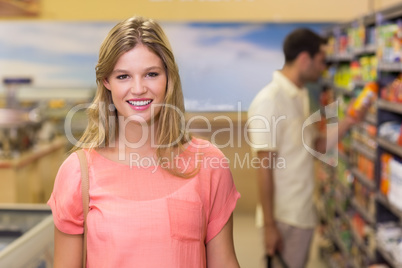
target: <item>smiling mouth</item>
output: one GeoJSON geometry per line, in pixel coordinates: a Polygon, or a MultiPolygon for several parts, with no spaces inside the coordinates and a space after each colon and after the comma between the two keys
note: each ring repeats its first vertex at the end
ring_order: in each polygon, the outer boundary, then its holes
{"type": "Polygon", "coordinates": [[[130,104],[134,106],[145,106],[150,104],[153,100],[142,100],[140,101],[126,101],[130,104]]]}

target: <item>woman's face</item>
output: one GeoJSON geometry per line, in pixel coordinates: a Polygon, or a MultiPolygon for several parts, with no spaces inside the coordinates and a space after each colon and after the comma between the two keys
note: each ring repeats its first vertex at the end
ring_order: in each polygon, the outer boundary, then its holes
{"type": "Polygon", "coordinates": [[[111,91],[113,102],[117,110],[119,116],[123,116],[126,120],[129,116],[131,120],[141,122],[151,122],[159,113],[164,103],[164,99],[166,91],[167,81],[167,77],[163,63],[159,56],[158,56],[147,47],[141,44],[137,44],[134,48],[120,56],[110,76],[103,81],[104,86],[111,91]]]}

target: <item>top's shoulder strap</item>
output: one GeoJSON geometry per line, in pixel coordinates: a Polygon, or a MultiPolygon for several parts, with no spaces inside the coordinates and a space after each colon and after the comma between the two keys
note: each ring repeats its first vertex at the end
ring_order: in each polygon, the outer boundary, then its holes
{"type": "Polygon", "coordinates": [[[86,266],[86,259],[87,237],[87,216],[89,209],[89,185],[88,166],[86,156],[84,151],[82,150],[81,150],[76,151],[76,152],[79,158],[81,170],[81,184],[82,200],[83,204],[84,224],[84,231],[83,252],[83,267],[85,268],[86,266]]]}

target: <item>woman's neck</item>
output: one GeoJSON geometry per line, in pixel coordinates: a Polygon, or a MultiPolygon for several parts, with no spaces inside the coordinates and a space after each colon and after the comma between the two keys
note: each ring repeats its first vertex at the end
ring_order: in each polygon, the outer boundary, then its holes
{"type": "Polygon", "coordinates": [[[157,122],[150,124],[149,123],[129,122],[128,123],[124,122],[119,124],[119,128],[118,135],[116,138],[116,146],[119,150],[122,150],[127,153],[137,153],[141,155],[148,156],[155,155],[156,151],[157,139],[157,122]]]}

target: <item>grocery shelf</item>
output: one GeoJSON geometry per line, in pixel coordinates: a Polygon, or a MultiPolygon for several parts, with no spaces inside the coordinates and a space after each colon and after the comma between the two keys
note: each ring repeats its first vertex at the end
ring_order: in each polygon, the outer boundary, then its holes
{"type": "Polygon", "coordinates": [[[355,140],[354,140],[351,145],[352,149],[353,149],[362,154],[370,160],[373,161],[377,160],[376,159],[376,152],[372,149],[365,145],[355,140]]]}
{"type": "Polygon", "coordinates": [[[321,78],[320,82],[319,83],[323,84],[321,85],[326,85],[332,87],[333,85],[333,80],[328,78],[321,78]]]}
{"type": "MultiPolygon", "coordinates": [[[[398,3],[400,4],[397,4],[378,12],[381,16],[382,17],[382,21],[386,21],[395,19],[396,18],[402,17],[402,4],[398,3]]],[[[375,14],[371,15],[374,16],[375,16],[375,14]]]]}
{"type": "Polygon", "coordinates": [[[330,268],[342,268],[332,257],[328,256],[324,256],[324,259],[330,268]]]}
{"type": "Polygon", "coordinates": [[[378,122],[377,119],[376,115],[370,114],[369,114],[365,117],[364,121],[372,125],[377,125],[378,122]]]}
{"type": "Polygon", "coordinates": [[[374,257],[370,252],[367,247],[364,243],[364,241],[362,240],[354,229],[347,214],[346,213],[338,204],[339,203],[335,203],[335,209],[337,213],[343,221],[347,223],[349,227],[350,228],[354,243],[360,248],[360,250],[364,252],[370,259],[374,259],[374,257]]]}
{"type": "Polygon", "coordinates": [[[319,200],[315,201],[315,207],[317,214],[319,218],[320,219],[326,222],[328,222],[328,216],[326,212],[323,204],[325,203],[324,198],[319,198],[322,200],[319,200]]]}
{"type": "Polygon", "coordinates": [[[335,202],[335,210],[337,213],[341,218],[343,220],[349,223],[349,221],[348,216],[347,216],[345,211],[340,207],[339,202],[335,202]]]}
{"type": "Polygon", "coordinates": [[[390,102],[382,99],[378,99],[377,102],[377,108],[388,111],[400,114],[402,114],[402,103],[400,103],[390,102]]]}
{"type": "MultiPolygon", "coordinates": [[[[330,251],[332,252],[322,252],[320,255],[324,261],[328,266],[330,268],[342,268],[331,255],[334,252],[330,251]]],[[[328,234],[327,236],[329,236],[328,234]]],[[[331,236],[330,238],[332,238],[331,236]]]]}
{"type": "Polygon", "coordinates": [[[327,57],[327,61],[332,62],[348,62],[353,60],[354,58],[354,54],[350,53],[343,53],[341,54],[337,54],[331,55],[327,57]]]}
{"type": "Polygon", "coordinates": [[[353,87],[363,87],[365,86],[367,82],[359,80],[354,80],[353,82],[352,80],[353,87]]]}
{"type": "Polygon", "coordinates": [[[349,160],[349,158],[347,154],[342,151],[338,151],[338,158],[339,158],[345,161],[346,162],[350,161],[349,160]]]}
{"type": "Polygon", "coordinates": [[[377,66],[377,70],[381,71],[394,72],[401,72],[402,70],[402,63],[398,62],[379,62],[377,66]]]}
{"type": "Polygon", "coordinates": [[[330,235],[333,239],[333,240],[341,252],[342,255],[348,259],[349,259],[349,253],[345,245],[342,241],[335,229],[336,228],[332,227],[331,226],[330,235]]]}
{"type": "MultiPolygon", "coordinates": [[[[394,219],[393,214],[402,228],[402,210],[390,203],[387,197],[380,192],[378,183],[381,171],[380,155],[383,151],[402,158],[402,146],[379,136],[378,131],[381,123],[402,118],[402,103],[392,102],[379,98],[373,106],[378,113],[369,113],[364,119],[362,124],[357,126],[364,129],[368,126],[377,128],[377,137],[368,136],[372,139],[366,141],[364,137],[358,135],[351,137],[350,150],[347,154],[339,152],[337,157],[346,165],[342,165],[340,171],[342,172],[344,167],[348,169],[353,176],[355,181],[361,184],[362,191],[369,191],[374,198],[374,202],[377,208],[375,212],[365,206],[366,202],[358,198],[358,193],[350,189],[348,182],[344,184],[337,179],[336,196],[340,200],[344,200],[344,194],[348,196],[350,208],[361,216],[368,225],[375,231],[377,222],[382,222],[390,218],[394,219]],[[355,162],[355,154],[360,154],[373,162],[374,166],[373,174],[360,171],[355,162]]],[[[328,233],[332,232],[330,238],[342,254],[343,258],[349,262],[344,267],[358,266],[359,261],[374,263],[386,261],[391,268],[402,268],[402,264],[397,263],[391,252],[387,251],[386,245],[377,239],[376,254],[368,242],[359,235],[357,226],[353,228],[352,215],[348,208],[344,211],[342,202],[333,201],[330,207],[325,207],[333,213],[334,208],[338,219],[350,227],[350,240],[343,240],[339,229],[341,225],[337,225],[335,221],[330,221],[328,233]],[[352,250],[358,255],[369,257],[354,260],[352,250]],[[349,241],[354,246],[349,250],[349,241]]],[[[402,18],[402,3],[389,8],[377,11],[356,19],[350,22],[332,26],[330,31],[326,32],[339,43],[350,34],[359,34],[355,31],[348,32],[364,25],[366,33],[374,34],[375,28],[386,21],[396,25],[402,18]]],[[[328,62],[332,64],[328,73],[339,71],[340,63],[349,64],[363,56],[379,56],[376,44],[369,44],[363,47],[353,49],[351,53],[337,54],[329,57],[328,62]]],[[[388,84],[402,72],[402,62],[388,62],[378,58],[376,70],[378,83],[382,87],[388,84]]],[[[350,85],[342,87],[326,81],[325,83],[333,88],[336,97],[354,98],[360,88],[364,88],[366,83],[360,80],[354,80],[350,85]]],[[[376,43],[381,44],[383,40],[377,39],[384,37],[376,35],[376,43]]],[[[341,265],[331,264],[327,261],[331,268],[341,265]]],[[[363,43],[368,41],[367,37],[363,42],[363,43]]],[[[363,130],[361,133],[367,132],[363,130]]],[[[333,175],[337,178],[337,174],[333,175]]]]}
{"type": "Polygon", "coordinates": [[[354,55],[358,57],[359,56],[375,54],[377,50],[377,48],[375,44],[371,44],[373,45],[367,45],[361,48],[355,48],[353,51],[354,55]]]}
{"type": "Polygon", "coordinates": [[[345,195],[346,198],[349,198],[351,195],[351,190],[338,179],[335,180],[340,187],[342,191],[345,195]]]}
{"type": "Polygon", "coordinates": [[[394,268],[402,268],[402,265],[397,263],[396,262],[390,253],[383,247],[381,242],[379,241],[377,241],[377,250],[381,255],[388,263],[389,264],[394,268]]]}
{"type": "Polygon", "coordinates": [[[356,199],[352,198],[351,203],[352,207],[361,215],[366,222],[373,226],[375,225],[375,221],[374,217],[367,212],[367,210],[363,208],[357,203],[356,199]]]}
{"type": "Polygon", "coordinates": [[[360,238],[356,231],[350,223],[350,228],[353,239],[355,243],[358,247],[360,250],[364,252],[366,256],[368,256],[370,260],[373,260],[375,257],[370,252],[367,245],[364,242],[362,238],[360,238]]]}
{"type": "Polygon", "coordinates": [[[343,221],[347,223],[351,232],[351,234],[353,239],[353,243],[367,256],[372,260],[374,260],[375,256],[372,255],[374,254],[371,254],[367,246],[364,242],[359,236],[353,227],[348,216],[345,211],[342,210],[338,204],[335,204],[335,207],[336,211],[343,221]]]}
{"type": "Polygon", "coordinates": [[[353,90],[352,90],[345,88],[337,86],[335,86],[334,89],[337,93],[347,96],[352,97],[354,96],[353,90]]]}
{"type": "Polygon", "coordinates": [[[351,172],[357,180],[370,190],[373,191],[377,190],[376,189],[376,186],[374,182],[368,178],[355,167],[351,169],[351,172]]]}
{"type": "Polygon", "coordinates": [[[398,216],[401,221],[402,221],[402,211],[389,202],[388,198],[384,195],[381,193],[377,193],[375,197],[377,201],[390,210],[394,215],[398,216]]]}
{"type": "Polygon", "coordinates": [[[329,232],[332,239],[330,240],[334,241],[336,245],[340,251],[342,255],[347,261],[348,265],[347,267],[352,267],[354,268],[356,266],[351,261],[351,257],[348,250],[345,245],[342,241],[337,231],[336,231],[334,226],[330,226],[330,230],[329,232]]]}
{"type": "Polygon", "coordinates": [[[383,138],[377,137],[377,141],[378,145],[390,152],[397,155],[397,156],[402,157],[402,146],[399,146],[399,145],[389,141],[383,138]]]}

